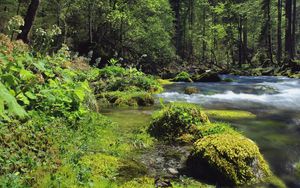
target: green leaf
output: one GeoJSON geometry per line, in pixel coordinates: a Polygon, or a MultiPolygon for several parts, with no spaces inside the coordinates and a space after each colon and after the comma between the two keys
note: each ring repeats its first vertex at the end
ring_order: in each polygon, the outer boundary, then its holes
{"type": "Polygon", "coordinates": [[[26,96],[22,93],[19,94],[19,96],[18,94],[16,98],[21,101],[26,105],[29,105],[30,103],[30,102],[26,96]]]}
{"type": "Polygon", "coordinates": [[[78,97],[80,101],[83,101],[85,97],[85,93],[84,90],[80,89],[76,89],[74,92],[77,97],[78,97]]]}
{"type": "Polygon", "coordinates": [[[14,96],[12,96],[5,86],[0,82],[0,97],[1,95],[0,102],[0,114],[3,118],[4,115],[5,117],[7,112],[9,116],[17,116],[21,118],[23,118],[27,116],[27,114],[25,110],[18,104],[14,96]],[[6,109],[5,107],[7,107],[7,111],[6,109]]]}
{"type": "Polygon", "coordinates": [[[35,78],[35,75],[31,73],[31,72],[24,69],[23,68],[20,72],[20,78],[25,81],[27,81],[33,78],[35,78]]]}
{"type": "Polygon", "coordinates": [[[25,94],[28,98],[32,100],[37,99],[36,95],[29,91],[28,90],[25,94]]]}

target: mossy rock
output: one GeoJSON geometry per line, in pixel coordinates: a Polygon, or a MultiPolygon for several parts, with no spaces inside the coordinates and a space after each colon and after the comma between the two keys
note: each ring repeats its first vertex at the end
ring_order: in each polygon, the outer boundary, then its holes
{"type": "Polygon", "coordinates": [[[151,125],[150,123],[149,131],[151,135],[159,139],[164,140],[174,141],[185,134],[189,134],[194,135],[196,139],[200,135],[199,131],[199,127],[204,124],[209,123],[209,120],[205,113],[203,113],[199,106],[193,104],[183,103],[170,103],[161,110],[153,114],[151,125]]]}
{"type": "Polygon", "coordinates": [[[222,80],[218,74],[219,73],[211,72],[208,72],[204,73],[200,75],[194,75],[192,78],[193,81],[196,82],[221,82],[222,80]]]}
{"type": "Polygon", "coordinates": [[[124,92],[116,91],[114,92],[106,92],[99,95],[98,96],[97,98],[100,100],[106,99],[110,104],[117,106],[150,106],[154,104],[154,98],[150,93],[144,92],[124,92]]]}
{"type": "Polygon", "coordinates": [[[251,185],[271,181],[273,175],[267,163],[261,154],[257,145],[251,140],[241,135],[225,134],[216,134],[214,135],[210,135],[198,140],[194,145],[194,150],[191,154],[188,160],[188,165],[196,176],[208,177],[212,178],[220,184],[228,186],[245,185],[251,185]]]}
{"type": "Polygon", "coordinates": [[[188,95],[196,94],[200,92],[199,91],[198,88],[194,87],[186,87],[184,93],[188,95]]]}
{"type": "Polygon", "coordinates": [[[255,119],[256,117],[256,115],[252,113],[247,111],[235,110],[205,110],[205,113],[211,118],[213,118],[219,120],[230,120],[247,119],[255,119]]]}
{"type": "Polygon", "coordinates": [[[191,80],[191,75],[187,72],[183,72],[185,71],[181,72],[178,74],[177,75],[172,81],[177,82],[193,82],[192,78],[191,80]]]}

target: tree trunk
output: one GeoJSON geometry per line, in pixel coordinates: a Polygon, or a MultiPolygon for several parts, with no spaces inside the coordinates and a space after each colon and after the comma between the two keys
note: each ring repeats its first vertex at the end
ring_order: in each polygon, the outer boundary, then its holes
{"type": "Polygon", "coordinates": [[[292,49],[292,57],[295,57],[297,51],[295,50],[297,50],[296,47],[297,43],[296,45],[296,35],[297,19],[297,7],[296,7],[297,5],[296,0],[293,0],[293,15],[292,30],[292,38],[293,42],[292,49]]]}
{"type": "Polygon", "coordinates": [[[239,17],[238,28],[238,42],[239,58],[239,62],[238,60],[239,64],[239,67],[242,67],[242,62],[243,56],[242,52],[243,54],[242,45],[243,47],[242,42],[243,44],[242,37],[242,19],[243,18],[239,17]]]}
{"type": "Polygon", "coordinates": [[[279,65],[281,64],[282,58],[282,32],[281,28],[282,24],[282,0],[278,0],[278,18],[277,35],[277,60],[279,65]]]}
{"type": "Polygon", "coordinates": [[[268,25],[267,29],[268,35],[267,33],[268,37],[268,52],[270,60],[270,63],[273,64],[274,60],[273,62],[272,43],[272,38],[271,23],[271,14],[270,16],[271,12],[270,13],[271,9],[271,6],[270,8],[271,2],[271,1],[268,3],[267,12],[268,10],[267,15],[268,13],[267,17],[268,15],[267,20],[267,25],[268,25]]]}
{"type": "Polygon", "coordinates": [[[23,40],[24,43],[28,43],[29,41],[29,40],[28,36],[31,29],[33,25],[35,18],[40,2],[40,0],[31,0],[31,2],[29,6],[24,20],[25,22],[24,26],[21,27],[21,32],[17,37],[17,39],[23,40]]]}
{"type": "Polygon", "coordinates": [[[292,0],[286,0],[285,6],[286,16],[286,26],[285,43],[285,51],[287,60],[290,60],[294,58],[293,55],[293,46],[292,29],[292,0]]]}
{"type": "Polygon", "coordinates": [[[202,17],[203,21],[203,25],[202,32],[203,37],[202,46],[202,61],[206,60],[205,59],[206,43],[205,39],[206,35],[206,8],[204,4],[203,11],[203,19],[202,17]]]}

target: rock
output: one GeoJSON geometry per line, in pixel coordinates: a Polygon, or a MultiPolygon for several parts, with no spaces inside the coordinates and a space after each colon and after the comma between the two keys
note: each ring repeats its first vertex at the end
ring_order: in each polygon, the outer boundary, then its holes
{"type": "Polygon", "coordinates": [[[222,185],[231,186],[257,184],[255,183],[265,182],[270,179],[274,180],[273,175],[268,165],[259,151],[259,149],[255,143],[241,135],[233,135],[224,133],[224,134],[210,135],[198,140],[194,145],[194,149],[189,158],[187,163],[195,176],[213,177],[216,181],[222,185]]]}
{"type": "Polygon", "coordinates": [[[170,174],[174,175],[178,175],[179,174],[178,170],[177,170],[173,168],[169,168],[167,169],[170,174]]]}
{"type": "Polygon", "coordinates": [[[166,106],[161,110],[155,113],[152,118],[152,121],[148,130],[151,135],[161,140],[168,141],[175,141],[179,138],[185,134],[193,135],[196,140],[199,135],[199,127],[210,122],[206,114],[202,112],[202,109],[198,106],[193,104],[183,103],[171,103],[166,106]]]}
{"type": "Polygon", "coordinates": [[[171,181],[169,179],[165,179],[157,178],[155,180],[155,187],[158,188],[168,187],[172,187],[171,181]]]}
{"type": "Polygon", "coordinates": [[[217,73],[210,71],[205,73],[204,73],[200,75],[196,75],[192,77],[192,80],[195,82],[218,82],[222,81],[222,80],[218,74],[219,73],[217,73]]]}
{"type": "Polygon", "coordinates": [[[184,93],[189,95],[194,94],[200,93],[199,92],[198,88],[194,87],[186,87],[184,93]]]}
{"type": "Polygon", "coordinates": [[[193,82],[189,73],[187,72],[183,72],[185,71],[181,72],[178,74],[177,75],[172,81],[177,82],[193,82]]]}

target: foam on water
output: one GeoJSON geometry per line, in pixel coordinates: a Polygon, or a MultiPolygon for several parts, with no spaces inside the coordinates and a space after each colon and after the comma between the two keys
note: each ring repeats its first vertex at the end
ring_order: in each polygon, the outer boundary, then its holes
{"type": "MultiPolygon", "coordinates": [[[[175,101],[183,101],[200,104],[210,104],[218,102],[225,102],[237,106],[254,105],[252,104],[273,107],[280,109],[283,109],[300,111],[300,81],[298,80],[285,78],[283,77],[276,80],[271,80],[270,78],[258,77],[251,78],[247,77],[244,78],[238,77],[239,81],[234,84],[236,88],[238,88],[245,85],[249,85],[254,88],[258,86],[274,88],[278,92],[273,94],[265,93],[260,95],[256,94],[239,92],[235,92],[231,90],[225,90],[218,93],[212,95],[198,94],[190,95],[186,95],[180,92],[176,91],[172,91],[163,93],[158,96],[170,102],[175,101]],[[259,78],[261,82],[257,81],[259,78]],[[237,83],[241,84],[240,86],[237,83]]],[[[206,87],[200,84],[200,88],[206,87]]],[[[226,85],[233,85],[231,82],[226,85]]],[[[216,83],[216,88],[219,87],[216,83]]]]}

